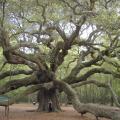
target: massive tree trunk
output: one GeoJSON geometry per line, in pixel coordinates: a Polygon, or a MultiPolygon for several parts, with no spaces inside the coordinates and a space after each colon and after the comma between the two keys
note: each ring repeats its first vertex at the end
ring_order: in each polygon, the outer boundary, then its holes
{"type": "Polygon", "coordinates": [[[56,91],[56,89],[55,88],[51,88],[50,90],[45,89],[47,88],[44,88],[40,89],[40,91],[38,93],[37,99],[39,104],[37,111],[42,112],[51,112],[60,111],[61,109],[59,103],[58,97],[56,91]]]}

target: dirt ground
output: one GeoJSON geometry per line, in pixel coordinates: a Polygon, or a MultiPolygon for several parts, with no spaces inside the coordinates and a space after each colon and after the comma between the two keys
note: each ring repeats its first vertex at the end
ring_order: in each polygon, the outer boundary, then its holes
{"type": "MultiPolygon", "coordinates": [[[[46,113],[30,112],[33,111],[38,107],[31,104],[15,104],[11,106],[10,105],[10,109],[9,120],[96,120],[96,119],[93,115],[89,114],[87,114],[82,117],[81,116],[81,115],[74,110],[71,106],[66,107],[62,107],[63,112],[62,110],[62,112],[50,113],[46,113]]],[[[0,107],[0,120],[6,120],[5,116],[4,115],[4,107],[0,107]]],[[[106,120],[108,119],[100,118],[102,119],[98,119],[101,120],[106,120]]]]}

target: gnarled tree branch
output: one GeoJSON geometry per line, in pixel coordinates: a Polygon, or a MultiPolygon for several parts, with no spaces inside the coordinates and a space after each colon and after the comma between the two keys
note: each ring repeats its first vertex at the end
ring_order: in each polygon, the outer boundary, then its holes
{"type": "Polygon", "coordinates": [[[21,87],[30,85],[35,84],[39,83],[38,82],[35,74],[33,73],[31,76],[20,79],[10,81],[5,84],[1,86],[0,87],[0,94],[3,94],[11,91],[21,87]]]}
{"type": "Polygon", "coordinates": [[[59,86],[69,97],[70,98],[74,108],[75,108],[76,111],[82,114],[84,114],[88,112],[91,113],[96,116],[97,120],[99,118],[97,117],[102,117],[109,118],[113,120],[119,120],[120,118],[120,109],[118,108],[106,106],[95,104],[89,103],[87,104],[81,103],[76,93],[72,87],[66,83],[61,81],[55,81],[56,87],[57,85],[59,89],[59,86]]]}
{"type": "Polygon", "coordinates": [[[21,74],[29,75],[33,73],[33,71],[31,70],[25,71],[27,70],[14,70],[16,71],[12,71],[0,72],[0,80],[5,78],[5,77],[18,75],[21,74]]]}

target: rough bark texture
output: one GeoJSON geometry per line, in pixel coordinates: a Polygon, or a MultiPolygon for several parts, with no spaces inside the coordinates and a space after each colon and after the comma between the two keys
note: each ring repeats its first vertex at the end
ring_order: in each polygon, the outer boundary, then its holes
{"type": "Polygon", "coordinates": [[[73,106],[75,109],[77,111],[82,114],[84,114],[88,112],[94,114],[97,118],[99,117],[103,117],[108,118],[114,120],[120,120],[120,109],[118,108],[106,106],[95,104],[90,104],[92,103],[85,104],[81,103],[75,91],[71,86],[64,82],[59,81],[55,81],[56,85],[61,89],[62,87],[62,89],[67,95],[67,97],[68,95],[70,99],[71,97],[71,101],[73,105],[73,106]]]}
{"type": "Polygon", "coordinates": [[[54,88],[49,90],[48,90],[44,88],[42,88],[38,93],[38,98],[37,96],[38,102],[39,103],[38,110],[36,111],[43,112],[51,112],[60,111],[61,110],[58,99],[56,92],[56,90],[54,88]]]}
{"type": "MultiPolygon", "coordinates": [[[[62,3],[60,8],[64,10],[62,7],[63,6],[67,8],[68,12],[64,12],[64,16],[68,15],[67,16],[68,20],[64,17],[51,21],[47,14],[50,7],[52,13],[57,10],[49,4],[45,6],[37,0],[35,5],[38,5],[42,13],[43,21],[35,19],[35,21],[31,21],[23,16],[29,13],[23,10],[24,15],[18,15],[17,11],[22,11],[21,7],[18,7],[16,12],[12,10],[14,4],[8,1],[5,7],[5,3],[1,2],[1,6],[3,14],[2,23],[0,26],[0,46],[2,47],[3,55],[5,59],[1,69],[2,70],[6,63],[17,65],[19,64],[26,65],[30,68],[30,71],[23,70],[13,71],[11,75],[11,71],[7,71],[0,74],[0,80],[4,78],[12,75],[13,76],[21,74],[27,75],[32,74],[28,77],[20,78],[22,79],[11,80],[0,86],[0,94],[4,94],[24,86],[27,87],[27,86],[36,85],[31,87],[26,92],[25,90],[24,95],[40,90],[38,96],[39,106],[38,111],[48,111],[48,103],[50,99],[53,104],[53,111],[56,111],[60,109],[57,98],[55,90],[53,84],[46,85],[46,83],[51,82],[53,83],[53,81],[57,74],[56,74],[59,67],[61,65],[66,61],[65,57],[70,54],[73,49],[74,45],[79,46],[79,48],[85,47],[86,48],[85,52],[83,49],[80,50],[81,54],[76,55],[77,60],[73,60],[71,56],[70,60],[77,63],[72,69],[69,75],[62,80],[65,82],[55,81],[56,86],[62,91],[62,90],[68,95],[71,100],[74,107],[78,112],[83,114],[89,112],[93,114],[97,117],[103,117],[110,118],[113,120],[120,120],[120,110],[112,107],[102,106],[97,105],[93,104],[84,104],[80,102],[76,93],[73,89],[69,84],[75,84],[72,86],[76,86],[88,83],[87,79],[92,75],[96,73],[111,74],[116,78],[120,78],[119,70],[120,66],[117,62],[109,61],[109,57],[111,60],[111,57],[119,60],[120,59],[119,55],[120,51],[114,48],[119,48],[119,33],[114,30],[119,31],[119,27],[114,27],[119,25],[119,17],[116,16],[116,21],[110,19],[111,22],[106,26],[105,24],[97,23],[97,19],[92,21],[91,17],[102,17],[102,12],[95,8],[102,4],[95,0],[91,0],[87,2],[72,0],[68,2],[64,0],[60,0],[62,3]],[[84,26],[86,26],[86,30],[88,29],[87,24],[91,26],[96,27],[88,36],[82,40],[82,36],[84,26]],[[75,27],[67,36],[66,30],[62,28],[66,25],[71,22],[75,27]],[[21,21],[20,26],[14,23],[16,27],[15,31],[10,29],[5,26],[11,24],[14,18],[15,21],[21,21]],[[107,70],[100,65],[106,62],[117,69],[118,71],[107,70]],[[103,38],[103,34],[99,33],[104,33],[107,37],[108,44],[104,43],[100,44],[103,40],[101,42],[100,38],[103,38]],[[21,48],[26,48],[35,50],[33,51],[35,52],[27,53],[26,50],[22,52],[21,48]],[[38,30],[35,24],[33,31],[30,23],[39,23],[40,27],[38,30]],[[87,67],[91,67],[88,71],[83,74],[82,73],[79,77],[79,73],[87,67]],[[49,51],[45,48],[43,51],[44,47],[40,47],[40,45],[44,45],[49,48],[49,51]],[[32,36],[37,38],[36,44],[32,37],[32,36]],[[18,37],[25,33],[25,38],[18,37]],[[75,15],[69,16],[68,13],[72,13],[71,12],[75,15]],[[16,44],[12,44],[13,40],[14,42],[16,37],[16,44]],[[6,15],[12,15],[6,19],[6,15]],[[47,56],[46,51],[48,51],[50,54],[47,56]],[[65,21],[66,23],[59,25],[65,21]],[[22,22],[23,19],[27,22],[22,22]],[[85,83],[78,83],[82,81],[85,83]],[[7,8],[9,10],[3,10],[7,8]],[[29,32],[28,28],[31,28],[29,32]],[[111,34],[113,30],[114,34],[111,34]],[[3,24],[5,21],[6,25],[3,24]],[[95,67],[92,68],[92,66],[97,66],[95,67]],[[14,16],[12,14],[15,12],[14,16]],[[32,41],[28,39],[33,39],[32,41]],[[41,9],[42,6],[43,12],[41,9]],[[103,50],[100,48],[103,47],[103,50]],[[49,59],[47,62],[47,58],[49,59]],[[80,10],[79,12],[78,7],[80,10]],[[116,25],[113,24],[116,23],[116,25]],[[105,58],[108,57],[108,59],[105,58]]],[[[29,7],[26,6],[28,10],[32,11],[33,15],[37,15],[37,11],[32,10],[37,7],[33,5],[33,1],[27,1],[25,5],[29,4],[28,5],[29,7]]],[[[103,84],[93,81],[89,81],[89,84],[95,84],[99,87],[109,87],[103,84]]],[[[117,97],[114,92],[111,88],[109,88],[114,98],[115,103],[120,106],[117,100],[117,97]]],[[[17,4],[24,5],[24,1],[17,1],[16,5],[17,4]]],[[[28,18],[37,18],[31,14],[28,18]]],[[[104,9],[107,13],[109,17],[109,11],[106,9],[104,9]]],[[[113,0],[106,1],[106,5],[113,0]]],[[[53,6],[57,2],[53,1],[53,6]]],[[[111,2],[110,7],[114,7],[111,2]]],[[[58,12],[58,16],[61,16],[60,12],[58,12]]],[[[100,10],[104,7],[101,5],[100,10]]],[[[100,20],[105,20],[104,18],[100,20]]],[[[106,37],[103,39],[106,40],[106,37]]]]}

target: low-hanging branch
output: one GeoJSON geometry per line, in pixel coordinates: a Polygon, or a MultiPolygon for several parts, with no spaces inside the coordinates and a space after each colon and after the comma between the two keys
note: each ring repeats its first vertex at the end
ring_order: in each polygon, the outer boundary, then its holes
{"type": "Polygon", "coordinates": [[[1,86],[0,87],[0,94],[4,94],[13,90],[17,89],[21,87],[28,86],[34,84],[38,84],[38,82],[35,74],[33,73],[31,76],[23,78],[10,81],[9,81],[3,85],[1,86]]]}
{"type": "Polygon", "coordinates": [[[108,118],[114,120],[120,120],[120,110],[119,108],[111,107],[103,105],[94,104],[90,103],[87,104],[81,103],[78,97],[76,92],[75,91],[71,86],[66,83],[62,81],[57,81],[56,79],[55,83],[57,87],[61,89],[62,87],[62,89],[67,95],[67,97],[68,95],[70,99],[72,103],[72,104],[76,111],[82,114],[88,113],[87,112],[92,114],[96,116],[97,120],[98,118],[99,117],[103,117],[108,118]]]}
{"type": "Polygon", "coordinates": [[[108,87],[110,91],[113,98],[114,102],[117,107],[120,107],[120,104],[118,100],[118,97],[110,84],[111,83],[108,83],[108,87]]]}
{"type": "Polygon", "coordinates": [[[53,83],[54,82],[49,82],[47,83],[46,83],[34,85],[31,86],[26,88],[26,90],[20,93],[14,97],[12,97],[9,101],[10,106],[12,104],[13,104],[18,100],[23,97],[33,93],[39,90],[41,89],[39,88],[44,88],[48,90],[52,88],[54,86],[53,83]]]}
{"type": "Polygon", "coordinates": [[[6,77],[13,76],[21,74],[28,75],[32,74],[34,72],[31,70],[17,70],[13,71],[10,71],[0,72],[0,80],[5,78],[6,77]]]}
{"type": "Polygon", "coordinates": [[[118,107],[120,107],[119,100],[118,102],[118,97],[109,83],[106,83],[100,82],[96,80],[86,80],[88,81],[84,81],[72,84],[70,85],[74,88],[79,87],[85,85],[90,84],[88,85],[92,84],[98,86],[96,87],[100,87],[108,89],[112,96],[114,100],[115,105],[118,107]]]}

